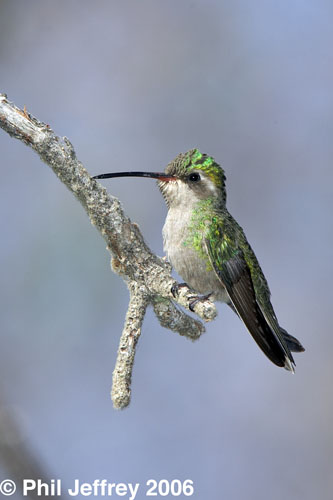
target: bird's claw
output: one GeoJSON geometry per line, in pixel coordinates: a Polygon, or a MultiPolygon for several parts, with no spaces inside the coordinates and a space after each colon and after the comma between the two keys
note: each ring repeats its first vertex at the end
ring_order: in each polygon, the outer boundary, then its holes
{"type": "Polygon", "coordinates": [[[187,287],[189,286],[185,283],[175,283],[171,288],[171,292],[174,297],[176,298],[176,297],[179,293],[179,289],[182,288],[187,287]]]}
{"type": "Polygon", "coordinates": [[[189,303],[189,307],[190,311],[195,312],[194,309],[195,305],[199,302],[204,301],[208,299],[209,299],[212,294],[213,293],[209,293],[209,294],[201,296],[197,296],[194,300],[189,303]]]}
{"type": "MultiPolygon", "coordinates": [[[[189,308],[191,312],[195,312],[194,309],[195,306],[198,302],[207,300],[212,294],[212,292],[211,293],[201,296],[197,296],[196,294],[189,304],[189,308]]],[[[179,293],[179,289],[182,288],[187,287],[189,286],[185,283],[175,283],[171,288],[171,292],[174,297],[176,298],[176,297],[179,293]]]]}

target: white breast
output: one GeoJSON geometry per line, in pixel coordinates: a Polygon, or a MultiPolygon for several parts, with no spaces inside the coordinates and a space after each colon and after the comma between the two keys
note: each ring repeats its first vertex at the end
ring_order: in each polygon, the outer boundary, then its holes
{"type": "Polygon", "coordinates": [[[207,262],[192,248],[184,244],[188,237],[188,229],[191,222],[192,210],[178,207],[174,208],[170,207],[163,230],[164,249],[168,259],[173,267],[186,283],[200,294],[206,294],[213,293],[216,300],[227,302],[228,298],[224,288],[213,270],[207,270],[207,262]]]}

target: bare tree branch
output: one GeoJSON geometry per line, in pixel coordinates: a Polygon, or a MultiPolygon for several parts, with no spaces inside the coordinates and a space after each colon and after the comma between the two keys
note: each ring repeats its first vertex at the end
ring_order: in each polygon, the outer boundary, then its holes
{"type": "MultiPolygon", "coordinates": [[[[42,160],[49,165],[58,177],[78,199],[83,206],[92,222],[107,242],[107,247],[113,257],[112,268],[126,280],[131,291],[130,307],[127,315],[114,375],[112,395],[115,408],[123,408],[129,404],[131,375],[135,352],[135,345],[139,336],[145,309],[148,303],[152,303],[156,314],[161,324],[193,340],[200,337],[204,329],[203,324],[187,315],[184,311],[177,309],[171,300],[187,309],[197,296],[189,287],[181,287],[175,298],[170,291],[177,283],[171,275],[171,267],[166,261],[153,254],[145,243],[137,225],[133,223],[123,212],[119,200],[109,195],[105,189],[97,181],[93,179],[77,158],[73,146],[67,138],[62,139],[54,134],[51,128],[30,115],[25,108],[21,110],[8,101],[5,94],[0,94],[0,126],[11,136],[22,141],[36,151],[42,160]]],[[[197,301],[194,306],[194,312],[206,322],[216,318],[216,307],[208,299],[197,301]]]]}
{"type": "Polygon", "coordinates": [[[130,298],[128,310],[126,316],[124,328],[120,340],[116,364],[113,374],[113,381],[111,394],[114,407],[121,409],[129,405],[131,391],[130,387],[135,353],[135,348],[141,334],[141,328],[149,301],[149,297],[146,295],[144,287],[133,281],[129,281],[128,286],[130,294],[130,298]]]}

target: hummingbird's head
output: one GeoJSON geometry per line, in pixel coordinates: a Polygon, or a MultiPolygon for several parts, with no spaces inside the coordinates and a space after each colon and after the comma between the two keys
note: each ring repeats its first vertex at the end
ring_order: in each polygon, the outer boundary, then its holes
{"type": "Polygon", "coordinates": [[[223,207],[226,203],[225,174],[223,169],[211,156],[202,153],[197,149],[193,149],[185,153],[181,153],[167,165],[165,172],[167,179],[162,178],[158,180],[158,185],[169,207],[180,202],[184,203],[204,199],[213,198],[218,205],[223,207]]]}
{"type": "Polygon", "coordinates": [[[220,165],[216,163],[213,157],[203,154],[197,149],[193,149],[185,153],[181,153],[172,161],[167,166],[164,173],[135,171],[110,173],[94,176],[94,179],[102,179],[118,177],[143,177],[157,179],[159,187],[165,199],[168,206],[180,206],[185,208],[194,204],[199,200],[212,199],[218,207],[224,207],[226,203],[225,175],[224,171],[220,165]]]}

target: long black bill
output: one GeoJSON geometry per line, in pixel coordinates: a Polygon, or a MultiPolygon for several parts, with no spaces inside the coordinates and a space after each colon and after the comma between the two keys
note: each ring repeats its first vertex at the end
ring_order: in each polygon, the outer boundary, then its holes
{"type": "Polygon", "coordinates": [[[149,172],[142,172],[138,171],[140,172],[119,172],[103,174],[98,175],[93,177],[93,179],[104,179],[118,177],[143,177],[156,179],[164,181],[168,181],[175,180],[176,178],[167,174],[163,173],[149,172]]]}

